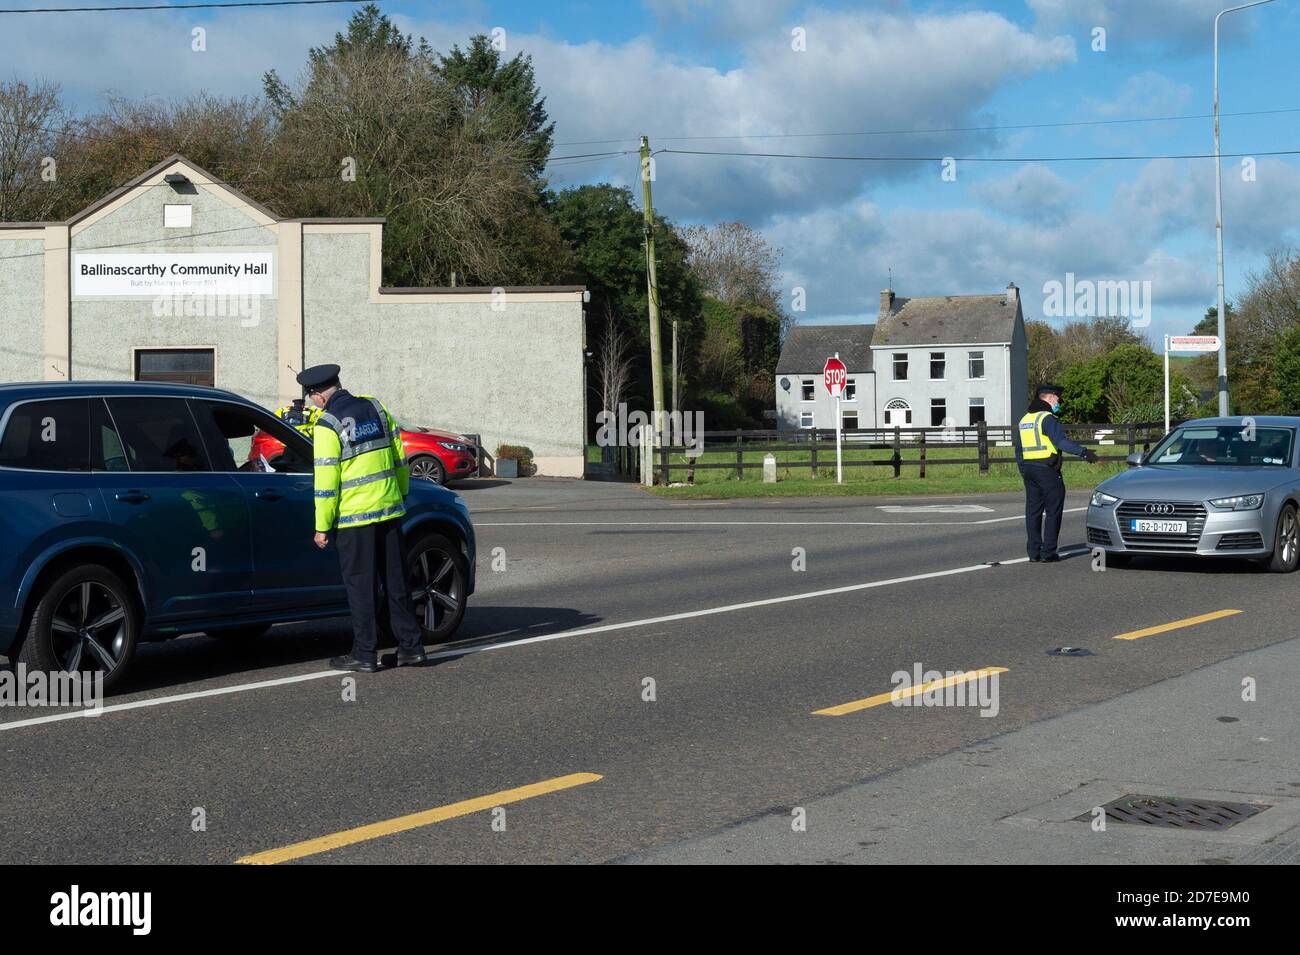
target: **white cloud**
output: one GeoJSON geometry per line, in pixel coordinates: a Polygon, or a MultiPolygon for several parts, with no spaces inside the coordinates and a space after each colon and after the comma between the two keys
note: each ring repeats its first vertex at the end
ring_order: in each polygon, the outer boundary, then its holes
{"type": "Polygon", "coordinates": [[[1008,216],[1034,222],[1061,221],[1077,192],[1077,187],[1047,167],[1039,164],[1025,164],[1007,177],[982,181],[972,188],[972,193],[982,201],[1008,216]]]}
{"type": "MultiPolygon", "coordinates": [[[[1085,28],[1104,27],[1107,32],[1107,52],[1123,56],[1136,54],[1140,46],[1153,42],[1175,48],[1181,52],[1204,51],[1210,47],[1214,16],[1226,6],[1233,5],[1220,0],[1027,0],[1027,4],[1042,28],[1057,30],[1074,24],[1085,28]]],[[[1251,12],[1225,17],[1222,31],[1224,36],[1245,32],[1252,27],[1251,12]]]]}
{"type": "Polygon", "coordinates": [[[1144,71],[1129,77],[1116,97],[1110,100],[1097,100],[1088,97],[1085,101],[1096,114],[1105,118],[1145,117],[1182,114],[1188,107],[1194,94],[1193,88],[1188,84],[1175,82],[1162,74],[1152,71],[1144,71]]]}
{"type": "MultiPolygon", "coordinates": [[[[781,139],[671,140],[661,137],[699,137],[970,126],[993,95],[1010,82],[1071,62],[1076,54],[1071,39],[1028,34],[998,14],[972,12],[940,16],[811,11],[800,19],[807,32],[807,52],[794,52],[784,31],[748,38],[740,65],[730,71],[678,62],[664,56],[644,39],[621,45],[570,44],[543,37],[521,38],[522,48],[532,54],[561,143],[648,132],[655,148],[885,156],[944,155],[983,148],[994,141],[987,133],[947,134],[919,137],[885,136],[781,139]]],[[[896,181],[914,171],[913,164],[832,162],[677,155],[659,155],[656,193],[679,218],[744,216],[756,222],[776,213],[840,203],[858,194],[866,183],[896,181]]],[[[629,160],[623,173],[629,182],[637,167],[629,160]]]]}
{"type": "MultiPolygon", "coordinates": [[[[1117,190],[1109,208],[1069,207],[1056,218],[1007,223],[997,202],[992,210],[973,206],[942,209],[895,208],[887,211],[861,201],[830,209],[779,216],[763,233],[785,249],[786,284],[806,287],[810,312],[821,317],[838,316],[872,321],[890,267],[899,295],[992,293],[1014,280],[1022,289],[1026,318],[1042,318],[1043,283],[1073,274],[1079,279],[1151,282],[1154,307],[1152,334],[1189,329],[1214,297],[1213,164],[1160,161],[1147,164],[1117,190]]],[[[1229,255],[1258,254],[1296,241],[1300,212],[1300,169],[1274,159],[1259,163],[1257,183],[1247,183],[1225,171],[1226,235],[1229,255]]],[[[1016,193],[1016,185],[1042,174],[1022,171],[971,190],[978,199],[1016,193]]],[[[1047,170],[1047,194],[1052,195],[1054,174],[1047,170]]]]}

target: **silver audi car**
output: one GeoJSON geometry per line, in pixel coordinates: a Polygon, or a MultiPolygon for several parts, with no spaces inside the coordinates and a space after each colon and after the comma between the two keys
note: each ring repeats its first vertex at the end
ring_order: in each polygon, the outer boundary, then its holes
{"type": "Polygon", "coordinates": [[[1134,554],[1215,556],[1252,558],[1276,572],[1293,572],[1300,562],[1297,512],[1300,507],[1300,468],[1297,461],[1300,417],[1264,416],[1259,417],[1198,419],[1176,427],[1147,453],[1130,455],[1128,471],[1105,480],[1094,491],[1086,514],[1088,544],[1105,550],[1107,563],[1122,563],[1134,554]]]}

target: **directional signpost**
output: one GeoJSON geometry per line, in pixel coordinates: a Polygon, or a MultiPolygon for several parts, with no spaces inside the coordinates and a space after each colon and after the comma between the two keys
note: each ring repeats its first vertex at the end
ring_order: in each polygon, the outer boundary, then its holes
{"type": "Polygon", "coordinates": [[[1170,385],[1169,356],[1171,352],[1188,353],[1214,352],[1219,350],[1221,340],[1216,336],[1165,336],[1164,337],[1164,393],[1165,433],[1170,431],[1170,385]]]}
{"type": "Polygon", "coordinates": [[[841,398],[847,382],[847,368],[836,353],[834,357],[828,358],[825,365],[823,375],[824,384],[830,394],[835,400],[836,431],[837,484],[842,484],[842,417],[840,409],[841,398]]]}

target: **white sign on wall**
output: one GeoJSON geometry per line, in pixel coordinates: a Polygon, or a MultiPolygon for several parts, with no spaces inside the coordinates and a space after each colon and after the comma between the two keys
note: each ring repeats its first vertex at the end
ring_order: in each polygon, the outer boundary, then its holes
{"type": "Polygon", "coordinates": [[[274,295],[273,252],[194,252],[150,253],[76,253],[73,262],[73,295],[78,296],[153,297],[160,295],[230,295],[253,296],[274,295]]]}

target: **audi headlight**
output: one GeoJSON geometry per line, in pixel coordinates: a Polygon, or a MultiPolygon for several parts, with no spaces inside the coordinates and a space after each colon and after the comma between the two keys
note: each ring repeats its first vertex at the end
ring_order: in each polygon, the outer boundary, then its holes
{"type": "Polygon", "coordinates": [[[1232,510],[1250,510],[1259,509],[1262,505],[1264,494],[1247,494],[1210,500],[1210,503],[1216,507],[1232,510]]]}
{"type": "Polygon", "coordinates": [[[1091,505],[1099,507],[1109,506],[1114,504],[1120,499],[1099,490],[1095,490],[1091,498],[1091,505]]]}

